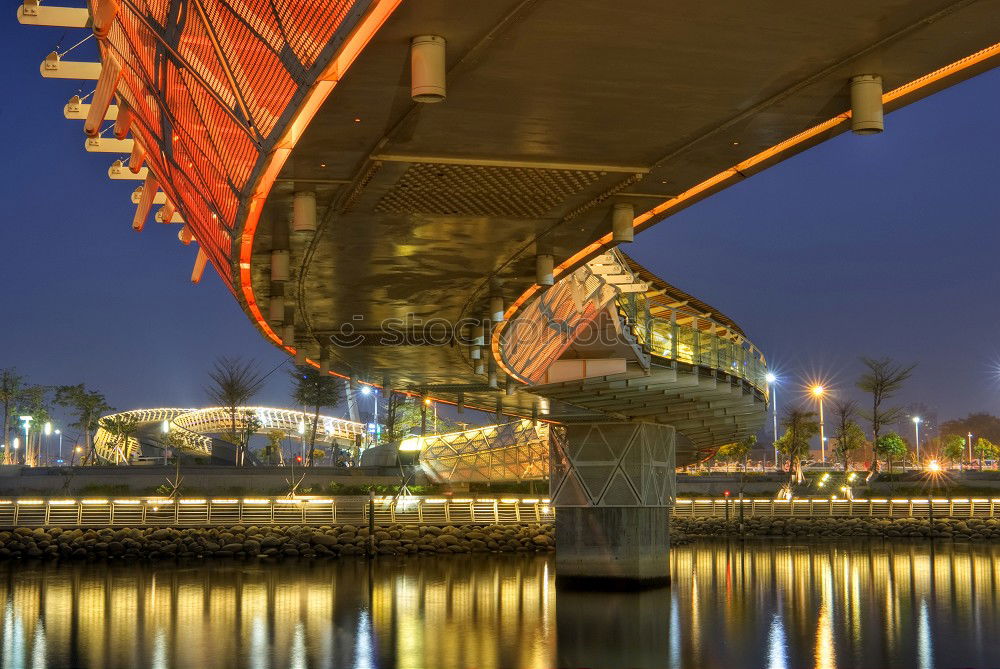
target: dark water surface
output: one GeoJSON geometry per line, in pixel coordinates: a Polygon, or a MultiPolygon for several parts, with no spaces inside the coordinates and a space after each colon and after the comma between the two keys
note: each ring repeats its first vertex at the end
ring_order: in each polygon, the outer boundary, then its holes
{"type": "Polygon", "coordinates": [[[0,566],[2,609],[0,667],[197,668],[231,667],[241,669],[336,667],[448,668],[453,667],[768,667],[774,669],[880,667],[1000,667],[1000,546],[906,544],[902,543],[755,543],[702,543],[673,549],[673,587],[639,594],[583,593],[555,589],[552,556],[465,556],[319,562],[160,564],[8,564],[0,566]]]}

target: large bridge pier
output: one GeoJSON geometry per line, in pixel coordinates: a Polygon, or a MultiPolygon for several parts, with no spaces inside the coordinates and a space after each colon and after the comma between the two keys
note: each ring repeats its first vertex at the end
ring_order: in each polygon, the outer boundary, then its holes
{"type": "Polygon", "coordinates": [[[674,496],[675,429],[669,426],[643,422],[625,423],[602,422],[568,425],[550,430],[550,496],[556,509],[556,579],[562,585],[588,587],[653,587],[669,584],[669,508],[674,496]]]}

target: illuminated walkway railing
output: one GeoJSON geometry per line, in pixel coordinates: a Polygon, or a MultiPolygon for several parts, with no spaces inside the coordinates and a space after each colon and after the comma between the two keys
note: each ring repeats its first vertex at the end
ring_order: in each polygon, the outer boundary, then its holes
{"type": "MultiPolygon", "coordinates": [[[[368,496],[346,496],[328,497],[304,496],[295,498],[251,497],[182,498],[174,500],[156,497],[57,499],[28,498],[0,499],[0,527],[176,527],[250,525],[367,525],[369,500],[368,496]]],[[[375,497],[374,513],[376,524],[440,525],[451,524],[510,524],[551,522],[554,517],[547,498],[512,495],[508,496],[441,496],[375,497]]]]}
{"type": "MultiPolygon", "coordinates": [[[[366,525],[368,521],[368,496],[304,497],[277,497],[181,498],[177,500],[156,497],[44,499],[40,498],[0,499],[0,528],[27,527],[183,527],[249,525],[366,525]]],[[[1000,518],[1000,498],[977,498],[910,498],[832,499],[827,498],[761,499],[677,498],[671,514],[676,517],[725,517],[728,503],[730,518],[737,518],[742,504],[744,517],[837,517],[930,518],[932,509],[934,518],[1000,518]]],[[[545,497],[522,495],[375,497],[375,524],[435,525],[458,524],[509,524],[553,522],[555,511],[545,497]]]]}
{"type": "Polygon", "coordinates": [[[694,313],[683,305],[675,308],[657,306],[655,316],[651,312],[649,301],[643,293],[631,293],[618,296],[617,302],[620,315],[625,319],[639,343],[652,355],[664,359],[721,370],[731,375],[745,380],[766,395],[768,391],[766,362],[762,353],[744,336],[731,328],[708,317],[694,313]]]}
{"type": "Polygon", "coordinates": [[[693,499],[677,499],[672,515],[683,517],[723,517],[727,514],[739,514],[741,505],[744,516],[793,517],[902,517],[925,518],[966,517],[1000,517],[1000,497],[930,498],[909,498],[858,498],[851,500],[843,498],[744,499],[697,498],[693,499]]]}

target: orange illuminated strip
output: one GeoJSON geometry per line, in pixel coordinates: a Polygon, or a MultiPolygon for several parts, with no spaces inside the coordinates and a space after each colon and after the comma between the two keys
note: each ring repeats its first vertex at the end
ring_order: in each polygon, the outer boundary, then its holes
{"type": "MultiPolygon", "coordinates": [[[[240,243],[239,261],[240,265],[239,279],[241,290],[251,316],[265,335],[288,352],[294,354],[296,349],[286,345],[267,323],[256,301],[251,280],[252,244],[263,206],[276,178],[295,145],[336,84],[375,34],[403,0],[378,0],[345,40],[339,51],[310,90],[270,156],[263,172],[254,188],[240,243]]],[[[308,364],[318,368],[318,363],[307,359],[308,364]]],[[[348,377],[331,372],[334,376],[348,377]]]]}
{"type": "MultiPolygon", "coordinates": [[[[851,115],[850,110],[818,124],[788,139],[778,143],[723,171],[718,173],[669,200],[664,202],[636,217],[633,221],[633,228],[638,228],[652,219],[727,181],[752,167],[756,166],[840,125],[849,119],[851,115]]],[[[896,101],[931,84],[945,79],[973,66],[1000,55],[1000,42],[988,47],[883,94],[882,98],[883,104],[896,101]]],[[[508,368],[504,363],[499,344],[504,330],[528,300],[538,293],[540,286],[533,283],[506,309],[504,321],[495,328],[491,343],[491,348],[496,363],[509,376],[520,378],[518,374],[508,368]]],[[[553,270],[553,276],[557,277],[611,245],[612,236],[610,232],[568,258],[553,270]]]]}

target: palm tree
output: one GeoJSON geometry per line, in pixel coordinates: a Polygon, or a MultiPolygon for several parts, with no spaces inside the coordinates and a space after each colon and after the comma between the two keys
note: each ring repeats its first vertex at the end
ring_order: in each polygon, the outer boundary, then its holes
{"type": "MultiPolygon", "coordinates": [[[[911,375],[916,365],[904,366],[887,357],[876,359],[862,357],[861,361],[867,369],[856,383],[857,388],[871,395],[871,411],[865,416],[871,423],[873,448],[879,444],[881,428],[885,425],[896,423],[904,414],[903,409],[896,407],[885,407],[884,403],[899,391],[904,383],[911,375]]],[[[878,457],[873,457],[867,480],[878,472],[878,457]]]]}
{"type": "Polygon", "coordinates": [[[118,463],[128,464],[130,453],[130,439],[134,438],[138,429],[138,419],[129,415],[115,415],[100,419],[99,426],[112,435],[118,456],[118,463]]]}
{"type": "Polygon", "coordinates": [[[57,405],[64,406],[75,412],[76,421],[70,425],[84,432],[84,447],[87,454],[84,459],[84,463],[92,462],[96,456],[92,440],[92,434],[98,429],[101,416],[113,410],[103,395],[95,391],[88,391],[83,384],[71,386],[59,386],[56,390],[54,400],[57,405]]]}
{"type": "MultiPolygon", "coordinates": [[[[253,362],[244,362],[240,358],[222,356],[216,360],[213,370],[208,373],[212,384],[205,389],[211,402],[226,409],[230,417],[230,433],[238,436],[237,419],[239,409],[248,403],[262,388],[265,379],[256,370],[253,362]]],[[[236,443],[237,453],[236,458],[238,467],[244,464],[245,443],[236,443]]]]}
{"type": "Polygon", "coordinates": [[[293,392],[293,399],[298,406],[313,408],[312,424],[309,437],[309,443],[308,466],[313,466],[319,414],[322,408],[335,406],[341,400],[340,385],[338,380],[328,374],[324,374],[311,367],[299,367],[290,373],[294,383],[293,392]]]}
{"type": "Polygon", "coordinates": [[[15,368],[0,370],[0,405],[2,405],[3,419],[3,431],[0,435],[0,443],[4,444],[4,452],[2,457],[7,464],[12,464],[11,450],[9,437],[15,408],[20,398],[23,388],[24,377],[17,374],[15,368]]]}
{"type": "Polygon", "coordinates": [[[809,453],[809,440],[819,432],[819,424],[815,419],[815,413],[795,408],[791,408],[786,411],[782,424],[787,431],[778,441],[778,449],[789,458],[790,466],[790,483],[801,484],[804,479],[801,466],[801,460],[809,453]]]}
{"type": "Polygon", "coordinates": [[[24,464],[31,466],[38,466],[40,443],[43,425],[51,419],[46,400],[47,390],[44,386],[28,386],[21,391],[16,411],[18,415],[32,417],[25,432],[24,455],[24,464]]]}

